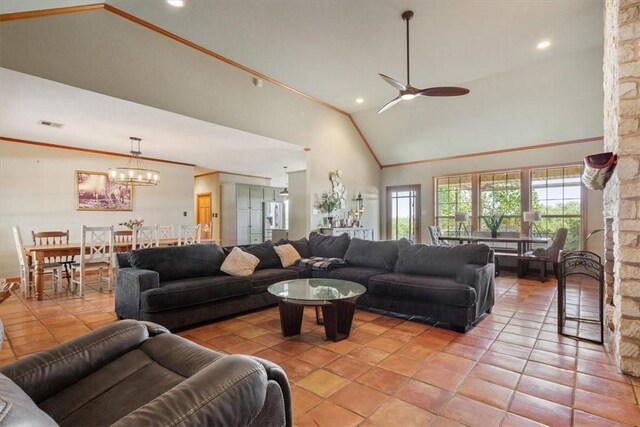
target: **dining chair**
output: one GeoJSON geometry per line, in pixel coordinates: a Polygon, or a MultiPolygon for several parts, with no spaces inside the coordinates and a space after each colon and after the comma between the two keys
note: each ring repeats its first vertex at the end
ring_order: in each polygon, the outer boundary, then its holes
{"type": "Polygon", "coordinates": [[[441,228],[438,226],[428,226],[428,230],[432,243],[432,245],[441,246],[450,246],[449,243],[444,241],[440,240],[440,237],[442,234],[441,228]]]}
{"type": "MultiPolygon", "coordinates": [[[[38,232],[32,231],[32,240],[34,245],[58,245],[69,244],[69,230],[65,231],[44,231],[38,232]]],[[[60,263],[63,267],[66,275],[68,287],[70,284],[70,265],[75,262],[75,256],[61,256],[45,258],[44,263],[60,263]]]]}
{"type": "MultiPolygon", "coordinates": [[[[19,227],[14,225],[12,228],[19,262],[20,274],[20,286],[22,295],[26,297],[30,297],[32,292],[33,284],[31,278],[34,270],[34,266],[29,264],[27,257],[25,254],[24,246],[19,227]]],[[[51,273],[53,277],[54,292],[58,292],[60,289],[61,272],[63,268],[62,264],[55,262],[48,262],[43,264],[43,269],[44,273],[51,273]]]]}
{"type": "MultiPolygon", "coordinates": [[[[525,253],[525,256],[528,256],[530,261],[536,261],[536,258],[545,264],[546,268],[546,262],[552,262],[555,276],[558,278],[558,265],[561,253],[564,248],[568,234],[568,228],[559,228],[556,232],[552,244],[546,248],[536,248],[535,250],[525,253]]],[[[526,267],[528,270],[528,265],[526,267]]]]}
{"type": "Polygon", "coordinates": [[[159,226],[159,238],[162,239],[173,239],[175,238],[174,231],[174,226],[172,225],[161,225],[163,226],[159,226]]]}
{"type": "Polygon", "coordinates": [[[87,270],[92,269],[98,269],[98,282],[101,286],[105,282],[103,271],[106,268],[108,272],[107,287],[110,292],[112,288],[112,258],[115,234],[112,226],[108,227],[89,227],[83,225],[81,234],[80,255],[80,260],[71,265],[71,270],[72,276],[71,281],[79,296],[83,296],[84,292],[87,270]]]}
{"type": "Polygon", "coordinates": [[[155,225],[151,226],[133,226],[133,232],[132,249],[139,249],[155,247],[159,246],[159,225],[155,225]]]}
{"type": "Polygon", "coordinates": [[[210,223],[204,223],[201,225],[202,229],[201,236],[204,239],[212,239],[213,237],[213,222],[208,222],[210,223]]]}
{"type": "Polygon", "coordinates": [[[178,244],[179,246],[186,245],[196,244],[201,242],[201,236],[202,228],[200,223],[196,225],[180,225],[179,232],[179,239],[178,244]]]}

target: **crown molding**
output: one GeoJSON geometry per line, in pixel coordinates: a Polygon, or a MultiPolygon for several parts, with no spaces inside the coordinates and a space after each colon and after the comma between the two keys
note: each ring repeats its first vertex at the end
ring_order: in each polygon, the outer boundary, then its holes
{"type": "Polygon", "coordinates": [[[259,176],[246,174],[237,173],[224,171],[211,171],[213,172],[208,172],[200,174],[195,175],[194,178],[196,178],[213,175],[219,174],[223,174],[246,177],[270,180],[273,178],[263,176],[259,176]]]}

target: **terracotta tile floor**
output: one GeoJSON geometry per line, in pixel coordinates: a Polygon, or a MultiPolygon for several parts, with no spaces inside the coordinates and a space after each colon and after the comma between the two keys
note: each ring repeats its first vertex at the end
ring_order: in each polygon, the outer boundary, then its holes
{"type": "MultiPolygon", "coordinates": [[[[302,335],[285,339],[281,335],[277,308],[271,308],[179,332],[181,336],[221,352],[253,354],[276,362],[284,368],[291,381],[295,424],[299,426],[460,426],[596,425],[601,426],[640,425],[640,379],[619,374],[604,347],[559,336],[556,332],[555,280],[546,283],[509,276],[497,278],[496,303],[493,313],[465,335],[416,321],[410,321],[357,310],[350,339],[336,343],[325,340],[323,327],[316,325],[313,310],[306,309],[302,335]]],[[[0,352],[0,365],[68,340],[115,320],[112,295],[90,287],[84,298],[47,293],[43,301],[23,300],[14,296],[0,306],[0,313],[8,338],[0,352]]],[[[593,310],[594,304],[582,302],[583,310],[593,310]]]]}

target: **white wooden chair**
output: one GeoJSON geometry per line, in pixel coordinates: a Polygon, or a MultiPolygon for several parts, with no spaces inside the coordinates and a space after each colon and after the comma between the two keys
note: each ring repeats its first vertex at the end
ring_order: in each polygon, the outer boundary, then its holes
{"type": "Polygon", "coordinates": [[[179,239],[178,244],[179,246],[186,245],[197,244],[201,242],[201,231],[202,233],[201,223],[196,225],[180,225],[179,232],[179,239]]]}
{"type": "Polygon", "coordinates": [[[151,226],[133,226],[133,232],[132,249],[139,249],[155,247],[159,247],[159,225],[155,225],[151,226]]]}
{"type": "MultiPolygon", "coordinates": [[[[30,297],[32,292],[33,284],[30,279],[34,270],[34,266],[29,264],[24,250],[24,246],[19,227],[17,226],[12,227],[20,268],[20,286],[22,295],[26,297],[30,297]]],[[[53,279],[54,291],[56,292],[60,291],[61,272],[64,268],[63,264],[58,262],[45,262],[43,266],[44,273],[52,273],[53,279]]]]}
{"type": "Polygon", "coordinates": [[[108,273],[107,286],[108,290],[111,291],[112,285],[112,258],[114,243],[114,233],[113,226],[107,227],[94,227],[82,226],[80,260],[72,265],[71,271],[72,275],[71,281],[74,288],[73,290],[77,292],[79,296],[83,296],[86,278],[86,273],[88,269],[98,269],[98,282],[101,287],[105,280],[103,273],[103,269],[107,269],[108,273]]]}
{"type": "Polygon", "coordinates": [[[159,228],[159,238],[162,239],[173,239],[175,238],[174,227],[173,225],[165,225],[163,226],[158,226],[159,228]]]}

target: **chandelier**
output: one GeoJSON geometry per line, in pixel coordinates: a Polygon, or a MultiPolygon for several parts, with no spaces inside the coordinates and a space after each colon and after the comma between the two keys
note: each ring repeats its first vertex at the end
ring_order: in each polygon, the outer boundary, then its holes
{"type": "Polygon", "coordinates": [[[157,185],[160,180],[160,175],[158,171],[146,169],[141,156],[140,145],[141,139],[136,137],[130,137],[131,144],[130,157],[125,167],[117,168],[110,168],[108,173],[110,181],[120,184],[143,186],[157,185]]]}

